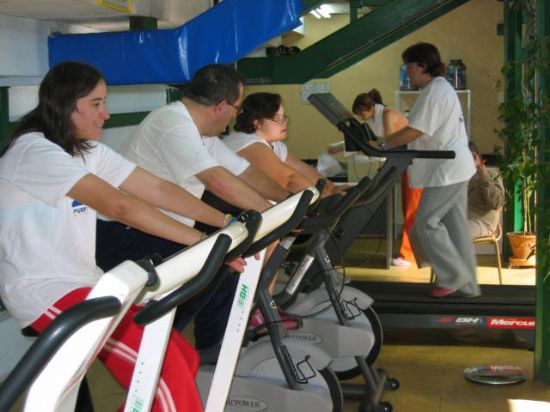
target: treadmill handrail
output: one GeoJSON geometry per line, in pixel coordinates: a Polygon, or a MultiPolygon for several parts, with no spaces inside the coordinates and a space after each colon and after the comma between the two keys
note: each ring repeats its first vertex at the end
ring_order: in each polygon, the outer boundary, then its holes
{"type": "Polygon", "coordinates": [[[327,211],[320,213],[316,216],[309,217],[303,220],[299,228],[308,231],[329,225],[339,218],[342,213],[354,202],[368,190],[373,182],[369,177],[364,177],[357,185],[350,188],[344,196],[339,199],[333,207],[327,211]]]}
{"type": "Polygon", "coordinates": [[[416,158],[451,159],[455,158],[455,151],[424,150],[405,150],[401,149],[391,150],[380,150],[366,143],[363,136],[358,136],[347,123],[358,124],[357,120],[353,116],[331,93],[317,93],[309,96],[308,100],[327,120],[333,124],[357,145],[365,155],[376,157],[395,157],[408,156],[416,158]]]}

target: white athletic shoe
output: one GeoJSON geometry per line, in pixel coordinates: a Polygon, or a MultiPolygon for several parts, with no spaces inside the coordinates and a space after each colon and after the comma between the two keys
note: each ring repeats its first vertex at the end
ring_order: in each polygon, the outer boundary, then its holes
{"type": "Polygon", "coordinates": [[[399,257],[397,258],[393,258],[391,263],[393,267],[394,266],[409,266],[413,264],[411,262],[399,257]]]}

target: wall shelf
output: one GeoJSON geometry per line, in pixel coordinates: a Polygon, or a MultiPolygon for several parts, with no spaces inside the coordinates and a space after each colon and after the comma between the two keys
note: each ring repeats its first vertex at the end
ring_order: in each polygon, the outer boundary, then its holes
{"type": "MultiPolygon", "coordinates": [[[[471,138],[471,90],[466,89],[464,90],[454,90],[457,94],[462,105],[463,111],[465,118],[465,123],[467,135],[470,140],[471,138]]],[[[401,112],[401,105],[402,97],[409,95],[416,96],[420,94],[420,90],[411,91],[395,90],[395,108],[401,112]]]]}

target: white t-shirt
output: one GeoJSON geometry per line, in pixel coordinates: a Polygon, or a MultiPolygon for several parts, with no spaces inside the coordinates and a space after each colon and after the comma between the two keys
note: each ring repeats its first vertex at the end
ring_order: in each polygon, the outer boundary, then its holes
{"type": "Polygon", "coordinates": [[[378,137],[382,137],[385,135],[383,119],[383,115],[385,106],[381,104],[374,104],[374,114],[373,118],[367,120],[366,122],[370,127],[374,134],[378,137]]]}
{"type": "Polygon", "coordinates": [[[233,132],[222,140],[233,152],[237,153],[250,145],[254,143],[260,143],[264,144],[274,151],[275,155],[283,162],[286,161],[288,154],[288,149],[285,143],[281,141],[275,141],[271,143],[268,142],[258,135],[254,133],[253,134],[249,134],[241,132],[233,132]]]}
{"type": "MultiPolygon", "coordinates": [[[[130,136],[121,149],[121,153],[127,158],[151,173],[159,177],[172,182],[184,188],[198,198],[202,197],[205,187],[195,176],[208,169],[219,166],[226,168],[233,174],[237,176],[244,172],[249,166],[249,162],[238,156],[226,147],[218,137],[209,137],[201,136],[186,107],[182,102],[178,101],[162,107],[151,112],[141,123],[135,135],[130,136]]],[[[189,226],[193,226],[194,221],[188,218],[164,210],[168,215],[189,226]]]]}
{"type": "Polygon", "coordinates": [[[472,156],[468,146],[468,140],[465,128],[463,115],[458,96],[447,80],[442,77],[436,77],[424,88],[418,97],[409,115],[409,127],[419,130],[424,134],[407,145],[409,150],[453,150],[456,155],[454,159],[414,159],[408,170],[410,185],[415,188],[445,186],[467,181],[473,176],[476,170],[472,156]]]}
{"type": "Polygon", "coordinates": [[[23,134],[0,160],[0,261],[0,294],[7,308],[23,328],[33,322],[55,302],[72,290],[95,284],[102,272],[95,264],[96,211],[66,196],[67,192],[85,175],[93,173],[117,188],[134,171],[135,166],[101,143],[93,142],[93,147],[85,156],[85,160],[80,156],[72,157],[57,145],[46,139],[42,133],[23,134]]]}

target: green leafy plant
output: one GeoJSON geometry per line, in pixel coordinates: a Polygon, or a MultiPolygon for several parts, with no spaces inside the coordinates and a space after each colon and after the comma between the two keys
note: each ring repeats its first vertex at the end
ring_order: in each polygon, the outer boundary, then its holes
{"type": "Polygon", "coordinates": [[[537,182],[537,177],[548,176],[548,165],[541,165],[537,160],[537,152],[540,146],[539,127],[547,127],[550,120],[550,113],[548,105],[548,96],[543,96],[542,89],[538,83],[538,73],[548,73],[550,69],[550,39],[546,37],[537,37],[535,27],[535,12],[533,0],[516,1],[515,7],[520,7],[527,16],[522,43],[522,57],[517,61],[509,62],[503,67],[502,72],[506,76],[514,74],[514,70],[521,70],[521,92],[509,98],[499,106],[499,119],[504,126],[496,131],[504,143],[505,152],[500,154],[499,169],[506,182],[516,182],[514,189],[507,191],[512,197],[518,193],[521,200],[521,211],[523,219],[523,233],[534,233],[535,221],[535,205],[534,198],[537,182]]]}

